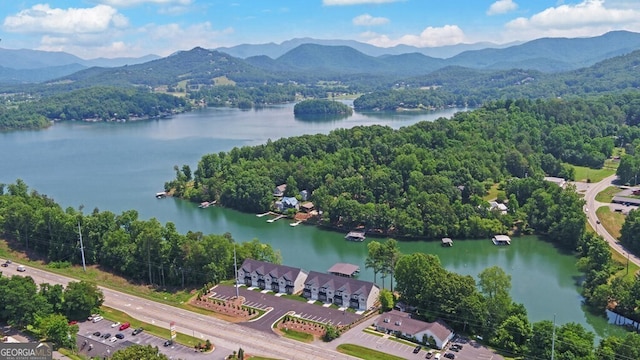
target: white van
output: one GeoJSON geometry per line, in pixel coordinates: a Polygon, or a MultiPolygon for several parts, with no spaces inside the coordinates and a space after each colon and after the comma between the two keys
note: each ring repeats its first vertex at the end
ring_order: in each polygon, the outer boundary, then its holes
{"type": "Polygon", "coordinates": [[[441,355],[440,353],[436,353],[434,357],[434,360],[440,360],[441,355]]]}
{"type": "Polygon", "coordinates": [[[20,272],[25,272],[26,270],[25,266],[21,265],[18,265],[17,267],[17,271],[20,272]]]}

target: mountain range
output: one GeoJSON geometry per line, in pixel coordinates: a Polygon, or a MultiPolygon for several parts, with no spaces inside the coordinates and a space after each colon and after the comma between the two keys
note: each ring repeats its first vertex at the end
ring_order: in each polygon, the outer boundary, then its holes
{"type": "MultiPolygon", "coordinates": [[[[274,59],[266,55],[249,56],[243,59],[221,51],[197,48],[187,51],[181,51],[164,58],[156,57],[83,60],[67,53],[0,49],[0,81],[6,84],[50,82],[55,83],[70,83],[75,87],[84,87],[92,85],[140,85],[155,86],[164,85],[173,86],[184,81],[194,84],[211,84],[214,78],[225,77],[236,83],[260,84],[266,82],[336,80],[344,81],[353,78],[382,82],[389,82],[431,74],[441,69],[450,72],[454,69],[470,69],[484,72],[503,71],[515,69],[545,73],[558,73],[588,67],[606,59],[630,53],[640,48],[640,34],[626,31],[615,31],[593,38],[545,38],[503,48],[488,48],[464,51],[448,58],[438,58],[414,52],[373,56],[347,45],[325,45],[302,41],[311,39],[299,39],[279,46],[291,46],[303,42],[274,59]],[[8,64],[19,64],[20,68],[11,68],[8,64]]],[[[245,49],[249,54],[250,44],[236,49],[245,49]]]]}

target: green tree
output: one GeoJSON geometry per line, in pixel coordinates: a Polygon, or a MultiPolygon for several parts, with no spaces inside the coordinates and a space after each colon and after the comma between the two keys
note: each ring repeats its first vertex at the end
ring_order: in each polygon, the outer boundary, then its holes
{"type": "Polygon", "coordinates": [[[498,266],[494,266],[484,270],[478,275],[479,279],[479,284],[481,291],[485,296],[488,314],[487,323],[488,329],[491,334],[507,317],[509,309],[512,303],[510,295],[511,283],[511,277],[507,274],[498,266]]]}
{"type": "Polygon", "coordinates": [[[393,309],[394,305],[394,297],[392,292],[386,289],[381,289],[379,295],[379,299],[381,306],[381,311],[385,312],[390,310],[393,309]]]}
{"type": "Polygon", "coordinates": [[[367,251],[368,249],[367,257],[365,260],[365,267],[373,270],[374,276],[374,283],[377,283],[377,274],[383,271],[384,267],[383,256],[383,249],[382,244],[375,240],[367,243],[367,251]]]}
{"type": "Polygon", "coordinates": [[[78,282],[69,282],[64,292],[64,307],[67,317],[71,319],[82,319],[88,316],[102,305],[104,301],[104,296],[101,290],[97,286],[96,284],[85,281],[78,282]]]}
{"type": "Polygon", "coordinates": [[[61,314],[51,314],[41,318],[38,318],[35,325],[39,330],[40,334],[45,337],[47,341],[51,341],[57,347],[62,347],[70,349],[75,347],[76,341],[76,335],[79,329],[78,325],[69,325],[66,317],[61,314]]]}
{"type": "Polygon", "coordinates": [[[323,336],[323,340],[327,342],[329,342],[339,337],[341,335],[340,334],[337,328],[331,324],[327,324],[326,326],[325,324],[325,333],[323,336]]]}
{"type": "Polygon", "coordinates": [[[135,344],[130,346],[123,348],[113,353],[111,357],[112,360],[129,360],[133,359],[140,360],[169,360],[169,358],[165,355],[159,351],[158,347],[154,347],[149,345],[144,346],[135,344]]]}

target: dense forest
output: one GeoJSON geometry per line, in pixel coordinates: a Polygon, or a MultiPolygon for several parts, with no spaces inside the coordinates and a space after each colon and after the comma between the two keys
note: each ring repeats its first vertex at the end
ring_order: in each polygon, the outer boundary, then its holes
{"type": "Polygon", "coordinates": [[[321,99],[307,99],[295,104],[294,109],[294,115],[298,116],[301,115],[350,115],[354,112],[349,106],[340,102],[336,101],[321,99]]]}
{"type": "MultiPolygon", "coordinates": [[[[161,224],[155,219],[140,220],[135,210],[126,211],[119,215],[106,211],[101,212],[96,209],[88,216],[73,208],[63,209],[50,198],[35,191],[30,191],[24,181],[18,180],[13,184],[0,186],[0,231],[4,237],[13,240],[19,249],[43,256],[50,262],[67,262],[73,264],[81,264],[81,254],[79,250],[79,227],[81,228],[86,265],[96,265],[133,281],[160,286],[201,286],[206,283],[232,278],[234,271],[233,255],[235,242],[230,234],[209,235],[198,232],[178,233],[173,223],[161,224]]],[[[236,244],[238,262],[248,258],[280,263],[280,255],[269,246],[255,240],[236,244]]]]}
{"type": "Polygon", "coordinates": [[[33,129],[47,127],[51,122],[68,120],[79,121],[126,121],[166,116],[189,109],[190,106],[185,99],[171,95],[154,93],[140,88],[127,88],[94,87],[86,89],[78,90],[46,97],[30,98],[18,96],[19,101],[15,103],[5,102],[5,106],[0,106],[0,130],[27,129],[33,129]]]}
{"type": "Polygon", "coordinates": [[[204,155],[193,173],[187,166],[177,170],[176,179],[165,184],[165,188],[180,196],[196,201],[217,200],[220,204],[243,211],[259,213],[272,209],[274,187],[285,183],[291,195],[307,189],[315,208],[323,210],[323,225],[348,229],[361,226],[371,232],[393,236],[426,238],[455,237],[483,237],[508,231],[545,233],[566,232],[554,240],[575,244],[580,235],[584,216],[581,211],[581,200],[571,191],[562,191],[540,180],[546,175],[573,179],[571,164],[600,168],[612,154],[616,139],[630,144],[640,136],[640,131],[634,125],[635,104],[640,97],[637,93],[586,100],[509,100],[492,102],[474,111],[457,113],[453,118],[420,123],[397,130],[379,126],[338,129],[327,135],[309,135],[268,142],[259,146],[235,148],[228,152],[204,155]],[[500,184],[507,197],[497,200],[508,205],[508,214],[493,211],[482,198],[493,184],[500,184]]]}

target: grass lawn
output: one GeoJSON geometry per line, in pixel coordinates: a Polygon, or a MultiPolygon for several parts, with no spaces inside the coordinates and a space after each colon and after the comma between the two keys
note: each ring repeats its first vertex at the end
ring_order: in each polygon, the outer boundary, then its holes
{"type": "Polygon", "coordinates": [[[78,355],[74,353],[71,350],[63,348],[59,348],[58,351],[59,352],[63,355],[73,360],[82,360],[86,359],[85,357],[78,355]]]}
{"type": "Polygon", "coordinates": [[[495,183],[497,184],[492,185],[487,194],[483,196],[483,199],[487,201],[495,200],[501,190],[498,190],[498,188],[499,184],[495,183]]]}
{"type": "Polygon", "coordinates": [[[311,334],[306,333],[293,330],[289,329],[285,329],[287,330],[282,330],[284,336],[291,339],[303,342],[309,343],[313,341],[315,337],[311,334]]]}
{"type": "Polygon", "coordinates": [[[611,203],[613,196],[614,196],[621,191],[618,187],[614,186],[609,186],[611,187],[608,187],[604,190],[596,195],[595,200],[600,202],[607,203],[611,203]]]}
{"type": "Polygon", "coordinates": [[[617,239],[620,237],[620,231],[625,220],[625,216],[621,213],[617,212],[612,212],[608,206],[603,206],[597,209],[596,213],[601,222],[599,226],[603,226],[611,235],[617,239]]]}
{"type": "Polygon", "coordinates": [[[307,299],[303,297],[298,295],[293,295],[286,294],[279,296],[282,298],[290,299],[303,302],[307,302],[308,301],[307,299]]]}
{"type": "Polygon", "coordinates": [[[619,252],[612,251],[612,258],[618,265],[618,270],[614,276],[623,276],[630,281],[634,281],[636,278],[635,274],[636,274],[640,271],[640,267],[633,263],[627,261],[627,258],[622,254],[617,253],[619,252]],[[628,265],[628,270],[626,269],[628,265]]]}
{"type": "Polygon", "coordinates": [[[362,359],[371,360],[404,360],[404,358],[382,352],[364,347],[352,344],[342,344],[337,347],[337,350],[340,352],[349,355],[362,359]]]}
{"type": "MultiPolygon", "coordinates": [[[[153,335],[166,339],[170,337],[169,323],[164,327],[159,326],[140,321],[123,312],[106,306],[101,306],[101,313],[104,317],[104,318],[113,322],[118,322],[122,323],[127,322],[131,323],[131,328],[143,327],[144,331],[153,335]]],[[[200,339],[181,333],[177,333],[176,338],[177,342],[191,348],[200,343],[203,343],[207,339],[200,339]]]]}
{"type": "Polygon", "coordinates": [[[594,183],[598,182],[607,177],[616,173],[619,162],[615,161],[609,159],[605,161],[604,167],[600,169],[592,169],[587,167],[571,165],[574,169],[575,173],[575,181],[590,182],[594,183]]]}

